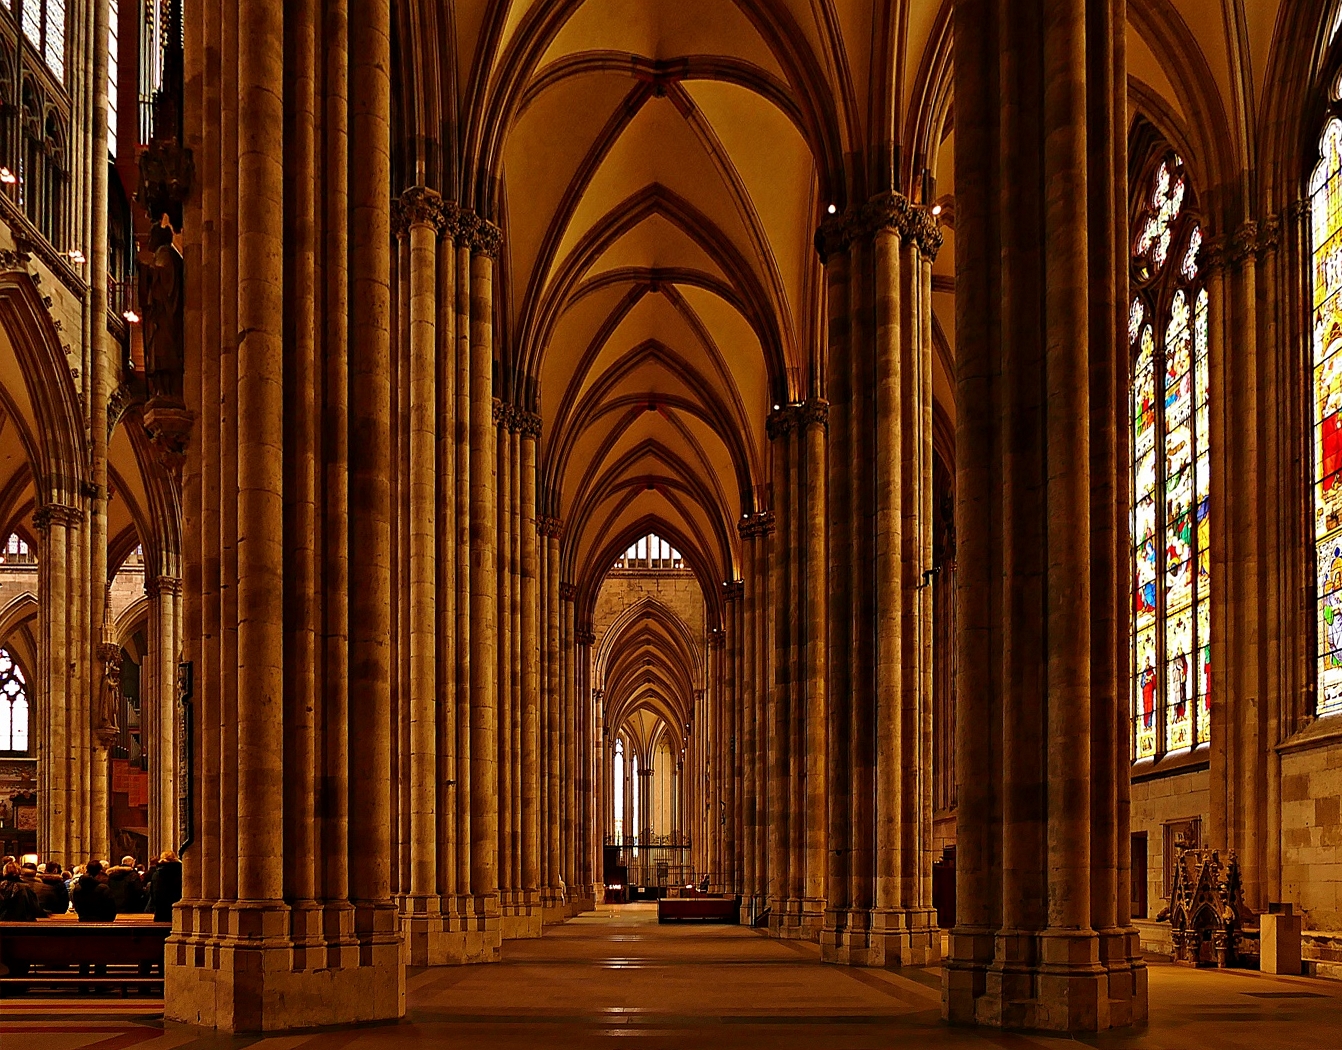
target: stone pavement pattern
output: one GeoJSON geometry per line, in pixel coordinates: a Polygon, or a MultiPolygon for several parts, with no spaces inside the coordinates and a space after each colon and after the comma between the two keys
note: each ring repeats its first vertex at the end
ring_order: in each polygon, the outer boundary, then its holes
{"type": "Polygon", "coordinates": [[[1328,1050],[1342,1047],[1342,983],[1314,979],[1271,977],[1254,973],[1195,971],[1154,962],[1150,985],[1151,1021],[1145,1029],[1075,1039],[948,1027],[941,1023],[940,970],[934,967],[887,971],[824,965],[815,944],[772,940],[740,927],[658,927],[652,905],[599,909],[547,931],[541,940],[505,942],[501,964],[415,969],[408,978],[409,1013],[403,1023],[262,1038],[224,1035],[162,1022],[161,1005],[156,1001],[7,999],[0,1006],[0,1046],[65,1050],[223,1050],[263,1045],[268,1050],[373,1050],[419,1044],[445,1048],[557,1048],[606,1046],[791,1050],[805,1048],[1002,1048],[1028,1050],[1069,1046],[1163,1050],[1328,1050]]]}

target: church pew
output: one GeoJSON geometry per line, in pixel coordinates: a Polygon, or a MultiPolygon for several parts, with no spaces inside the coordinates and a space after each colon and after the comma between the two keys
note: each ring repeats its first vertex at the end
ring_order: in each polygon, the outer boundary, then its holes
{"type": "Polygon", "coordinates": [[[0,923],[0,963],[6,970],[0,978],[0,996],[37,986],[83,990],[94,988],[119,988],[124,996],[129,985],[137,985],[143,990],[162,988],[164,943],[171,930],[171,923],[141,922],[83,923],[60,920],[41,920],[30,923],[0,923]]]}

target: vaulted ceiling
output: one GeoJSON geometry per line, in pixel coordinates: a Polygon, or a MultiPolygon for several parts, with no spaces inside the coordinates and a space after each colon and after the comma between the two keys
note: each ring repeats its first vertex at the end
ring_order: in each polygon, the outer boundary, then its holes
{"type": "MultiPolygon", "coordinates": [[[[950,1],[928,0],[402,0],[396,20],[401,184],[426,183],[500,224],[504,232],[497,296],[501,393],[541,414],[541,507],[565,523],[563,573],[591,601],[609,563],[638,535],[654,530],[681,548],[715,609],[722,581],[740,577],[738,519],[769,504],[766,417],[774,405],[812,396],[822,348],[823,288],[812,235],[827,210],[891,189],[953,205],[950,1]]],[[[1230,182],[1252,154],[1280,23],[1277,0],[1129,0],[1129,64],[1136,108],[1189,144],[1194,169],[1230,182]]],[[[938,402],[952,419],[954,240],[951,227],[935,270],[938,402]]],[[[1305,0],[1318,21],[1324,0],[1305,0]]]]}

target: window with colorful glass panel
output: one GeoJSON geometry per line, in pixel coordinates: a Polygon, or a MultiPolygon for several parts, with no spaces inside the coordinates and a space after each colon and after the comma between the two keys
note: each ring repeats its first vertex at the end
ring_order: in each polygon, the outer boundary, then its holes
{"type": "Polygon", "coordinates": [[[0,753],[17,754],[28,754],[30,749],[29,734],[29,717],[30,711],[24,674],[7,650],[0,648],[0,753]]]}
{"type": "Polygon", "coordinates": [[[1312,267],[1314,442],[1315,484],[1314,496],[1318,618],[1317,627],[1318,661],[1316,715],[1342,713],[1342,352],[1342,231],[1342,120],[1329,119],[1320,141],[1320,159],[1309,184],[1312,267]]]}
{"type": "Polygon", "coordinates": [[[1209,616],[1208,300],[1201,258],[1203,235],[1196,217],[1192,192],[1180,157],[1169,152],[1159,157],[1139,183],[1133,242],[1128,330],[1132,362],[1133,576],[1132,695],[1134,759],[1188,749],[1209,740],[1211,690],[1209,616]]]}

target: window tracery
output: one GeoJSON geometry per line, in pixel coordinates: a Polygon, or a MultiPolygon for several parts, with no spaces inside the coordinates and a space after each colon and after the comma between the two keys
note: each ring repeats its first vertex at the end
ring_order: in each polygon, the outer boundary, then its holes
{"type": "Polygon", "coordinates": [[[1134,227],[1138,232],[1133,247],[1128,331],[1132,361],[1133,578],[1132,689],[1134,758],[1142,759],[1208,742],[1210,725],[1210,567],[1208,389],[1208,296],[1201,268],[1202,231],[1191,206],[1191,191],[1179,156],[1166,154],[1142,183],[1144,195],[1134,227]]]}
{"type": "Polygon", "coordinates": [[[620,569],[659,569],[664,570],[683,569],[685,565],[681,553],[653,532],[632,544],[624,554],[615,560],[613,568],[620,569]]]}
{"type": "Polygon", "coordinates": [[[0,753],[12,755],[26,755],[29,751],[29,723],[30,709],[24,674],[7,649],[0,648],[0,753]]]}

